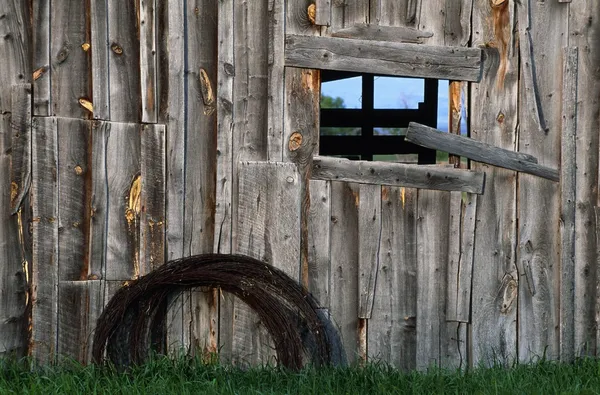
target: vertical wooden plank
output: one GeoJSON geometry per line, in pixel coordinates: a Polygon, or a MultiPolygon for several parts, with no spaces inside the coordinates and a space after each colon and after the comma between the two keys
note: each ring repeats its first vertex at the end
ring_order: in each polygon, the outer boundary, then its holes
{"type": "Polygon", "coordinates": [[[330,268],[330,250],[331,244],[330,233],[331,211],[331,183],[326,181],[310,180],[310,207],[308,223],[308,289],[311,293],[320,303],[323,308],[330,309],[330,292],[329,288],[330,268]]]}
{"type": "MultiPolygon", "coordinates": [[[[185,181],[184,255],[213,252],[215,226],[216,168],[217,118],[216,113],[217,52],[217,37],[218,5],[216,0],[197,0],[187,3],[187,63],[188,77],[186,81],[187,91],[187,120],[185,181]]],[[[196,312],[190,325],[189,343],[202,345],[202,350],[192,350],[192,352],[217,352],[217,341],[216,337],[218,316],[213,292],[197,292],[192,294],[190,309],[196,312]]]]}
{"type": "Polygon", "coordinates": [[[359,268],[358,277],[359,293],[359,318],[366,319],[371,318],[379,264],[379,251],[382,232],[381,205],[382,205],[381,186],[377,185],[360,185],[359,192],[358,230],[359,234],[359,268]]]}
{"type": "Polygon", "coordinates": [[[34,118],[33,123],[34,131],[32,145],[32,196],[33,218],[33,269],[31,282],[32,292],[32,328],[31,339],[32,345],[31,354],[38,362],[45,364],[53,361],[56,356],[57,344],[58,292],[59,259],[58,254],[58,196],[56,175],[57,171],[57,118],[34,118]]]}
{"type": "MultiPolygon", "coordinates": [[[[11,188],[4,187],[0,195],[0,290],[0,336],[3,340],[0,344],[0,357],[24,357],[27,352],[27,339],[28,323],[25,314],[28,301],[27,289],[28,279],[28,265],[19,236],[22,224],[17,220],[22,218],[20,211],[18,217],[12,216],[11,203],[11,188]]],[[[0,120],[0,184],[5,186],[11,183],[11,172],[17,172],[11,169],[11,158],[10,149],[14,144],[15,139],[10,114],[3,114],[0,120]]],[[[19,134],[26,131],[19,130],[19,134]]],[[[16,155],[17,151],[11,154],[16,155]]]]}
{"type": "MultiPolygon", "coordinates": [[[[31,11],[37,11],[36,7],[32,9],[27,2],[16,0],[11,1],[5,1],[0,4],[0,14],[4,16],[0,21],[0,33],[4,39],[0,46],[0,56],[3,61],[2,72],[0,76],[0,109],[3,113],[11,110],[11,93],[12,85],[17,84],[32,83],[32,77],[31,53],[32,49],[32,29],[31,24],[32,18],[31,11]]],[[[36,20],[36,23],[43,24],[43,18],[36,20]]],[[[43,9],[44,2],[38,6],[43,9]]],[[[41,10],[39,14],[44,14],[41,10]]]]}
{"type": "MultiPolygon", "coordinates": [[[[515,262],[516,238],[515,172],[472,163],[471,168],[486,171],[486,194],[478,196],[476,220],[478,225],[475,237],[472,302],[472,334],[471,343],[474,367],[480,364],[489,365],[496,363],[510,363],[516,358],[517,346],[516,315],[516,302],[518,278],[515,262]]],[[[481,83],[471,85],[471,116],[470,121],[471,138],[503,148],[514,150],[518,122],[517,105],[518,73],[518,57],[509,44],[513,42],[514,12],[507,2],[496,8],[492,8],[487,0],[476,0],[473,9],[473,47],[493,43],[495,48],[486,50],[486,64],[481,83]]]]}
{"type": "Polygon", "coordinates": [[[141,121],[145,123],[157,123],[157,100],[158,96],[157,87],[157,60],[156,53],[157,49],[156,36],[156,0],[144,0],[139,2],[138,21],[140,45],[140,81],[142,112],[141,121]]]}
{"type": "Polygon", "coordinates": [[[60,358],[72,359],[84,364],[89,360],[88,355],[91,345],[93,335],[90,329],[90,325],[96,323],[90,321],[89,312],[91,298],[89,285],[90,281],[60,281],[59,282],[59,303],[58,330],[58,340],[57,353],[60,358]]]}
{"type": "Polygon", "coordinates": [[[98,119],[111,120],[110,107],[109,54],[110,48],[108,44],[108,7],[107,0],[89,0],[90,18],[91,66],[92,98],[93,108],[93,118],[98,119]]]}
{"type": "Polygon", "coordinates": [[[563,51],[563,68],[561,146],[561,180],[560,184],[561,194],[560,219],[561,254],[560,275],[560,361],[571,362],[575,356],[575,271],[575,242],[576,236],[575,227],[576,209],[575,205],[576,197],[576,178],[577,158],[576,149],[577,127],[577,110],[578,52],[578,47],[565,47],[563,51]]]}
{"type": "MultiPolygon", "coordinates": [[[[50,47],[50,0],[40,0],[32,3],[32,20],[35,22],[32,24],[33,34],[32,62],[33,74],[33,115],[46,116],[51,115],[51,97],[50,93],[51,85],[51,75],[50,66],[51,62],[50,47]]],[[[21,3],[25,6],[25,2],[21,3]]]]}
{"type": "Polygon", "coordinates": [[[125,122],[139,122],[141,118],[141,107],[140,60],[140,45],[138,33],[138,16],[137,1],[129,1],[119,2],[107,0],[107,9],[108,40],[100,44],[108,47],[108,72],[110,120],[125,122]]]}
{"type": "Polygon", "coordinates": [[[52,2],[50,22],[51,30],[51,46],[50,50],[51,84],[50,100],[52,104],[51,113],[57,116],[77,118],[88,118],[92,114],[80,104],[79,99],[91,100],[91,85],[89,79],[90,74],[88,58],[90,58],[89,51],[83,49],[87,41],[86,1],[77,0],[69,0],[58,2],[52,2]]]}
{"type": "Polygon", "coordinates": [[[401,370],[408,371],[416,367],[417,276],[417,257],[416,252],[417,190],[383,186],[382,191],[381,215],[382,227],[379,248],[379,263],[372,316],[369,320],[368,337],[368,357],[370,361],[384,361],[401,370]]]}
{"type": "Polygon", "coordinates": [[[316,3],[315,18],[315,24],[323,26],[329,26],[331,19],[331,0],[316,0],[315,5],[316,3]]]}
{"type": "Polygon", "coordinates": [[[416,0],[376,0],[370,2],[370,23],[373,24],[388,26],[406,26],[415,27],[416,17],[416,0]]]}
{"type": "Polygon", "coordinates": [[[118,280],[122,281],[137,278],[140,273],[139,263],[140,197],[141,188],[140,165],[141,139],[138,125],[122,123],[111,122],[109,127],[105,129],[106,137],[106,145],[103,151],[105,155],[105,177],[102,181],[106,186],[106,205],[105,209],[106,233],[106,253],[105,280],[118,280]]]}
{"type": "Polygon", "coordinates": [[[427,44],[466,46],[470,40],[471,30],[471,16],[474,0],[445,1],[445,0],[431,0],[421,4],[418,8],[418,20],[417,25],[419,30],[433,32],[434,36],[428,39],[427,44]]]}
{"type": "Polygon", "coordinates": [[[12,214],[21,209],[23,201],[28,193],[31,181],[31,128],[32,106],[32,95],[31,84],[18,84],[12,86],[11,124],[12,132],[7,136],[11,138],[10,173],[10,207],[12,214]]]}
{"type": "Polygon", "coordinates": [[[106,274],[107,237],[106,237],[108,226],[108,199],[106,150],[111,127],[111,123],[96,120],[92,122],[91,139],[89,154],[90,156],[89,175],[91,179],[90,184],[89,231],[89,274],[90,278],[95,280],[104,281],[106,274]]]}
{"type": "Polygon", "coordinates": [[[418,286],[417,301],[416,343],[417,351],[416,369],[425,369],[431,366],[440,366],[447,367],[452,361],[447,360],[448,345],[446,341],[446,333],[447,329],[445,317],[448,251],[449,211],[450,193],[425,190],[418,190],[417,214],[417,282],[418,286]]]}
{"type": "Polygon", "coordinates": [[[350,363],[356,362],[359,351],[358,332],[358,254],[358,203],[359,199],[358,192],[358,185],[338,182],[331,182],[331,247],[330,260],[331,264],[330,273],[330,307],[332,317],[339,327],[343,345],[350,363]]]}
{"type": "Polygon", "coordinates": [[[283,140],[284,100],[284,49],[285,27],[285,2],[281,0],[268,0],[269,39],[268,56],[268,93],[267,98],[268,130],[267,143],[268,159],[271,161],[279,161],[283,160],[284,154],[283,140]]]}
{"type": "MultiPolygon", "coordinates": [[[[519,273],[523,274],[519,285],[518,308],[519,359],[527,363],[534,357],[543,355],[551,360],[559,357],[559,287],[560,279],[559,268],[559,226],[548,227],[548,223],[557,224],[560,220],[560,193],[558,183],[526,174],[518,174],[517,214],[519,219],[517,262],[519,273]]],[[[562,43],[567,33],[567,9],[558,3],[540,4],[527,1],[517,6],[520,36],[521,62],[519,94],[519,128],[518,141],[519,151],[534,155],[542,165],[557,168],[560,158],[561,96],[552,94],[562,89],[562,62],[546,61],[542,59],[562,59],[562,43]],[[530,50],[532,58],[530,64],[524,53],[530,50]],[[532,87],[527,76],[529,71],[533,72],[532,87]],[[530,109],[539,105],[539,115],[530,109]],[[531,43],[524,40],[524,36],[530,36],[531,43]],[[546,30],[545,26],[555,26],[551,31],[546,30]],[[540,125],[544,125],[548,128],[540,132],[540,125]],[[534,102],[533,96],[537,96],[538,104],[534,102]]],[[[594,303],[589,303],[590,320],[594,317],[594,303]]],[[[591,330],[590,334],[595,341],[595,334],[591,330]]]]}
{"type": "Polygon", "coordinates": [[[449,228],[450,230],[449,234],[448,267],[447,272],[448,276],[447,280],[446,317],[447,321],[457,321],[458,295],[460,289],[460,285],[458,281],[460,270],[461,228],[462,196],[462,192],[450,192],[449,228]]]}
{"type": "MultiPolygon", "coordinates": [[[[184,2],[180,1],[158,2],[157,15],[158,24],[157,33],[159,37],[158,80],[160,91],[158,121],[165,124],[165,174],[166,190],[165,203],[166,207],[165,252],[167,260],[177,259],[183,256],[183,241],[185,182],[185,75],[184,71],[185,65],[184,55],[185,51],[184,2]]],[[[168,313],[167,332],[167,345],[171,352],[178,352],[184,347],[183,340],[183,307],[181,299],[172,302],[168,313]]]]}
{"type": "MultiPolygon", "coordinates": [[[[597,16],[600,11],[600,4],[596,2],[581,2],[568,5],[568,30],[563,37],[568,37],[568,45],[580,47],[578,67],[577,96],[577,116],[575,120],[577,127],[576,147],[577,157],[576,177],[575,252],[575,348],[581,354],[592,354],[599,348],[589,339],[595,335],[594,328],[597,324],[594,318],[593,295],[598,292],[596,287],[600,273],[596,265],[589,264],[597,261],[597,240],[594,234],[595,208],[598,204],[598,193],[599,177],[598,173],[599,153],[598,114],[600,110],[600,104],[597,99],[600,95],[600,78],[597,73],[597,66],[600,62],[600,50],[590,43],[600,39],[597,16]]],[[[567,9],[564,4],[560,4],[564,9],[561,16],[566,19],[567,9]]]]}
{"type": "Polygon", "coordinates": [[[355,1],[333,1],[331,9],[331,24],[330,28],[334,30],[352,26],[356,24],[364,24],[370,22],[369,0],[357,0],[355,1]]]}

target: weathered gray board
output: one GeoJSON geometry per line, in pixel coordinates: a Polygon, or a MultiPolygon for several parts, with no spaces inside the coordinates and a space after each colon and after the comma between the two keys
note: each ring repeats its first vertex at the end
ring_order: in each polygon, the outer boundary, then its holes
{"type": "MultiPolygon", "coordinates": [[[[274,162],[240,162],[239,167],[239,207],[237,217],[238,232],[237,237],[238,242],[236,252],[254,257],[277,267],[293,278],[299,278],[300,256],[300,217],[301,195],[300,176],[294,163],[274,162]]],[[[271,338],[255,313],[242,303],[234,303],[233,340],[234,362],[239,365],[275,363],[271,338]]]]}
{"type": "Polygon", "coordinates": [[[322,37],[314,37],[286,34],[285,53],[286,66],[301,67],[347,71],[363,72],[368,71],[372,73],[411,77],[432,78],[471,81],[479,81],[481,77],[481,49],[472,48],[422,45],[415,44],[322,37]]]}

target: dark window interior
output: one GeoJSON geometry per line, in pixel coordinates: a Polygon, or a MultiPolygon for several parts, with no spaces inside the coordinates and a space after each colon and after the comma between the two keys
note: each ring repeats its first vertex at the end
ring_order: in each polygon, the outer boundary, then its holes
{"type": "MultiPolygon", "coordinates": [[[[351,78],[360,77],[361,92],[355,93],[361,97],[359,108],[342,108],[334,101],[325,106],[322,98],[320,113],[320,124],[321,130],[319,148],[320,155],[346,157],[350,159],[377,160],[388,155],[404,155],[409,154],[418,155],[418,164],[436,164],[436,151],[415,145],[404,140],[404,134],[410,122],[416,122],[433,127],[437,127],[438,98],[438,81],[434,79],[424,79],[423,100],[414,108],[405,105],[400,108],[383,108],[375,96],[377,92],[376,85],[376,80],[381,77],[371,74],[322,70],[321,75],[322,83],[351,78]]],[[[380,86],[387,81],[381,80],[380,86]]]]}

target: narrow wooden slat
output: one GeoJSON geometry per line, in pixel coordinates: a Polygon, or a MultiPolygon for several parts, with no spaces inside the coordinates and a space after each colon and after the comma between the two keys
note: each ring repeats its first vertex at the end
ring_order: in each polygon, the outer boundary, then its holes
{"type": "Polygon", "coordinates": [[[11,123],[12,134],[7,131],[9,137],[12,136],[11,140],[10,173],[10,203],[11,213],[14,214],[22,207],[23,201],[29,192],[31,181],[31,128],[32,106],[32,95],[31,84],[19,84],[12,87],[11,123]]]}
{"type": "Polygon", "coordinates": [[[268,94],[267,98],[268,102],[267,110],[268,116],[268,134],[267,139],[268,159],[272,161],[281,161],[284,157],[283,135],[284,109],[284,88],[285,84],[284,69],[284,48],[285,26],[285,2],[282,0],[268,0],[269,27],[268,68],[268,94]]]}
{"type": "Polygon", "coordinates": [[[139,3],[138,19],[140,46],[140,75],[141,105],[141,121],[147,123],[156,123],[158,107],[157,104],[158,93],[157,84],[157,45],[156,38],[158,26],[155,25],[156,19],[156,10],[157,4],[156,0],[144,0],[139,3]]]}
{"type": "Polygon", "coordinates": [[[415,123],[411,123],[407,132],[406,140],[425,147],[441,150],[457,155],[466,157],[472,160],[538,176],[554,181],[559,181],[559,174],[558,170],[537,164],[537,159],[527,154],[523,154],[495,147],[489,144],[482,143],[464,136],[456,135],[445,133],[429,127],[415,123]]]}
{"type": "Polygon", "coordinates": [[[399,369],[406,371],[414,369],[416,361],[417,278],[416,224],[417,220],[417,190],[383,186],[382,191],[381,215],[382,227],[379,249],[379,266],[372,315],[369,320],[368,341],[368,357],[370,362],[384,361],[399,369]]]}
{"type": "Polygon", "coordinates": [[[316,8],[315,13],[315,24],[323,26],[329,26],[331,22],[331,0],[316,0],[315,2],[316,8]]]}
{"type": "Polygon", "coordinates": [[[411,27],[401,26],[390,26],[370,24],[357,24],[349,27],[331,32],[332,37],[355,39],[362,40],[383,41],[409,43],[422,43],[424,38],[428,38],[434,35],[430,32],[418,30],[411,27]]]}
{"type": "Polygon", "coordinates": [[[106,249],[108,222],[108,190],[106,182],[107,180],[107,144],[111,126],[110,122],[96,121],[92,121],[91,144],[90,148],[91,160],[89,171],[91,172],[90,201],[89,214],[90,218],[89,223],[89,275],[91,279],[100,280],[104,280],[106,276],[106,257],[107,253],[106,249]]]}
{"type": "Polygon", "coordinates": [[[81,363],[88,363],[88,352],[91,347],[92,338],[93,336],[90,330],[89,310],[89,302],[95,299],[90,293],[89,281],[60,281],[58,289],[59,293],[58,336],[58,344],[57,349],[59,357],[75,360],[81,363]]]}
{"type": "Polygon", "coordinates": [[[134,1],[118,2],[108,1],[107,9],[108,40],[99,45],[108,45],[108,71],[109,79],[99,83],[109,85],[110,120],[124,122],[139,122],[141,118],[141,107],[140,62],[140,45],[137,26],[138,18],[138,10],[134,1]]]}
{"type": "Polygon", "coordinates": [[[451,192],[450,196],[449,217],[449,237],[447,278],[446,317],[446,321],[457,321],[457,304],[458,294],[460,287],[458,281],[460,270],[460,257],[462,229],[461,230],[462,208],[462,192],[451,192]]]}
{"type": "Polygon", "coordinates": [[[36,360],[43,364],[52,362],[56,356],[57,346],[58,290],[59,267],[58,244],[58,195],[56,175],[57,169],[57,118],[34,118],[33,122],[32,161],[32,196],[33,218],[33,269],[31,281],[32,291],[32,327],[31,338],[32,346],[31,353],[36,360]]]}
{"type": "Polygon", "coordinates": [[[358,242],[359,238],[358,231],[358,185],[338,182],[331,182],[331,247],[330,260],[331,264],[330,273],[330,310],[331,316],[339,328],[343,344],[349,363],[357,362],[359,353],[359,342],[358,329],[359,325],[358,312],[359,295],[358,284],[358,242]]]}
{"type": "Polygon", "coordinates": [[[448,366],[447,356],[445,302],[446,298],[448,243],[449,215],[449,208],[450,194],[446,192],[420,190],[418,194],[417,213],[417,279],[418,289],[417,293],[416,354],[416,369],[424,369],[434,366],[448,366]]]}
{"type": "Polygon", "coordinates": [[[341,158],[315,157],[313,162],[312,179],[347,181],[360,183],[411,187],[415,188],[434,189],[453,191],[460,191],[480,194],[483,193],[485,174],[480,172],[432,166],[409,165],[396,163],[383,163],[363,161],[353,161],[341,158]]]}
{"type": "MultiPolygon", "coordinates": [[[[239,172],[239,182],[238,239],[237,252],[269,263],[282,270],[292,278],[299,278],[300,240],[300,215],[301,195],[300,176],[294,164],[279,162],[241,162],[239,172]]],[[[270,337],[256,316],[245,307],[236,302],[235,311],[237,316],[234,325],[233,351],[238,355],[233,359],[238,363],[268,363],[274,356],[270,337]],[[248,324],[252,330],[248,330],[248,324]]]]}
{"type": "MultiPolygon", "coordinates": [[[[474,265],[473,270],[471,352],[473,366],[482,365],[509,364],[515,361],[517,354],[516,300],[519,277],[515,263],[516,239],[516,228],[515,173],[510,171],[473,162],[472,169],[485,170],[488,174],[485,194],[478,197],[476,219],[478,230],[475,234],[474,265]]],[[[472,84],[470,88],[470,132],[473,139],[509,150],[515,150],[516,131],[518,126],[518,54],[507,50],[513,41],[515,18],[512,7],[504,7],[493,10],[488,2],[479,1],[473,9],[473,45],[481,46],[496,39],[500,44],[500,49],[486,49],[485,56],[493,61],[485,63],[483,78],[480,84],[472,84]]]]}
{"type": "MultiPolygon", "coordinates": [[[[0,358],[15,356],[24,357],[27,353],[27,339],[28,333],[26,317],[27,289],[29,270],[27,259],[24,253],[23,239],[19,240],[19,234],[23,234],[22,212],[15,216],[11,209],[11,188],[4,187],[0,193],[0,238],[2,245],[0,252],[0,307],[0,358]]],[[[10,185],[12,179],[11,174],[11,158],[10,149],[15,140],[13,125],[10,114],[3,114],[0,118],[0,185],[10,185]]],[[[13,149],[12,155],[20,155],[13,149]]],[[[29,227],[29,223],[25,223],[25,230],[29,227]]],[[[24,203],[29,203],[26,199],[24,203]]]]}
{"type": "Polygon", "coordinates": [[[162,265],[165,261],[165,228],[166,224],[165,199],[165,125],[140,125],[141,131],[141,191],[140,202],[142,209],[140,215],[140,275],[145,275],[162,265]]]}
{"type": "Polygon", "coordinates": [[[308,289],[311,293],[319,302],[322,307],[329,309],[330,305],[330,289],[329,291],[331,237],[330,233],[331,211],[331,183],[326,181],[310,180],[310,208],[308,222],[308,289]]]}
{"type": "Polygon", "coordinates": [[[358,317],[366,319],[371,318],[376,287],[379,264],[379,249],[381,238],[382,227],[381,210],[381,186],[377,185],[364,185],[360,185],[359,198],[359,216],[358,220],[359,244],[359,271],[358,275],[359,289],[359,312],[358,317]]]}
{"type": "Polygon", "coordinates": [[[575,282],[575,267],[574,263],[575,253],[576,179],[577,155],[576,156],[577,113],[578,47],[568,47],[563,50],[562,124],[561,147],[561,211],[560,215],[561,247],[561,275],[560,320],[561,324],[560,333],[560,361],[572,361],[575,356],[574,338],[575,282]]]}
{"type": "Polygon", "coordinates": [[[106,145],[103,151],[105,155],[105,168],[106,202],[105,212],[106,230],[105,238],[106,262],[104,279],[122,281],[137,278],[139,274],[140,212],[141,208],[140,199],[141,188],[140,165],[141,139],[138,125],[132,124],[111,122],[106,131],[106,145]]]}
{"type": "Polygon", "coordinates": [[[433,78],[472,81],[478,82],[481,77],[482,53],[480,49],[471,48],[423,45],[406,43],[384,42],[378,42],[363,40],[293,35],[287,34],[286,38],[285,49],[286,66],[314,68],[332,70],[363,72],[411,77],[433,78]]]}
{"type": "Polygon", "coordinates": [[[89,81],[90,72],[89,68],[90,48],[84,51],[83,46],[87,41],[86,2],[78,0],[69,0],[58,2],[52,2],[50,23],[51,29],[51,91],[52,115],[76,118],[91,118],[90,112],[80,104],[80,99],[91,100],[91,85],[89,81]]]}
{"type": "Polygon", "coordinates": [[[91,280],[87,282],[87,289],[89,298],[87,308],[87,318],[88,323],[85,341],[85,348],[86,352],[85,357],[85,362],[90,362],[91,360],[94,333],[98,319],[103,311],[105,304],[105,299],[104,295],[105,287],[105,282],[102,280],[91,280]]]}
{"type": "MultiPolygon", "coordinates": [[[[589,46],[588,39],[598,28],[598,21],[595,17],[600,10],[598,2],[587,2],[576,5],[569,5],[568,31],[561,30],[560,34],[565,34],[569,37],[568,46],[580,48],[578,64],[577,95],[577,111],[575,120],[577,127],[576,148],[577,161],[575,179],[576,202],[575,231],[577,236],[575,240],[575,346],[578,356],[594,353],[599,344],[594,344],[596,333],[593,329],[597,324],[595,318],[598,307],[590,296],[597,292],[597,282],[600,275],[600,270],[595,266],[590,266],[590,262],[596,262],[598,254],[597,238],[593,231],[596,218],[595,211],[598,200],[599,168],[599,136],[597,129],[600,104],[595,98],[600,97],[600,77],[596,73],[595,65],[600,53],[596,46],[589,46]],[[596,270],[594,275],[590,270],[596,270]]],[[[561,62],[552,63],[553,69],[546,75],[553,75],[554,91],[560,91],[562,71],[561,62]]],[[[556,119],[561,113],[559,97],[552,108],[545,112],[553,115],[553,125],[559,126],[562,120],[556,119]]],[[[541,53],[551,48],[555,59],[560,59],[559,47],[550,47],[548,39],[544,48],[538,48],[541,53]]],[[[565,4],[558,4],[555,12],[564,15],[565,4]]],[[[560,33],[553,31],[552,40],[559,42],[555,37],[560,33]]],[[[559,142],[554,141],[555,147],[558,151],[559,142]]],[[[541,34],[541,21],[537,27],[541,34]]],[[[566,23],[566,18],[562,18],[559,22],[566,23]]]]}
{"type": "Polygon", "coordinates": [[[104,0],[89,0],[90,6],[91,69],[92,93],[93,117],[97,119],[111,120],[110,107],[109,58],[110,47],[108,40],[108,15],[107,2],[104,0]]]}
{"type": "Polygon", "coordinates": [[[50,47],[50,0],[41,0],[32,4],[32,20],[36,21],[33,27],[33,59],[32,65],[33,71],[33,115],[46,116],[51,115],[51,95],[50,91],[51,81],[51,77],[50,66],[51,62],[50,47]]]}

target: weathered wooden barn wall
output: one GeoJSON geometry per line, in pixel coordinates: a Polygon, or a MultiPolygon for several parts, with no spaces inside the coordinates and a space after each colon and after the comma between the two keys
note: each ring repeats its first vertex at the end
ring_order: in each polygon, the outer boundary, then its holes
{"type": "MultiPolygon", "coordinates": [[[[0,205],[0,355],[30,353],[43,362],[64,354],[87,362],[95,320],[117,288],[171,259],[205,252],[242,253],[272,263],[309,288],[339,327],[349,361],[384,360],[404,370],[431,366],[462,367],[545,357],[567,359],[597,352],[599,310],[597,232],[600,77],[597,72],[600,6],[590,0],[463,0],[459,1],[365,0],[254,0],[138,1],[5,1],[0,1],[1,56],[0,91],[0,175],[3,185],[0,205]],[[320,67],[351,67],[450,79],[450,132],[459,133],[461,122],[467,122],[472,139],[522,154],[520,172],[476,161],[470,162],[469,183],[483,171],[486,175],[484,190],[448,188],[419,178],[401,181],[385,176],[386,168],[314,158],[318,154],[320,67]],[[545,168],[547,178],[526,173],[534,158],[545,168]],[[416,54],[409,63],[372,53],[399,55],[410,50],[416,54]],[[483,52],[483,70],[469,68],[469,58],[483,52]],[[460,119],[463,106],[469,118],[460,119]]],[[[217,290],[200,289],[170,300],[167,343],[173,352],[213,353],[239,364],[275,362],[269,335],[254,313],[236,299],[217,290]]],[[[442,174],[438,166],[426,174],[442,174]]]]}

